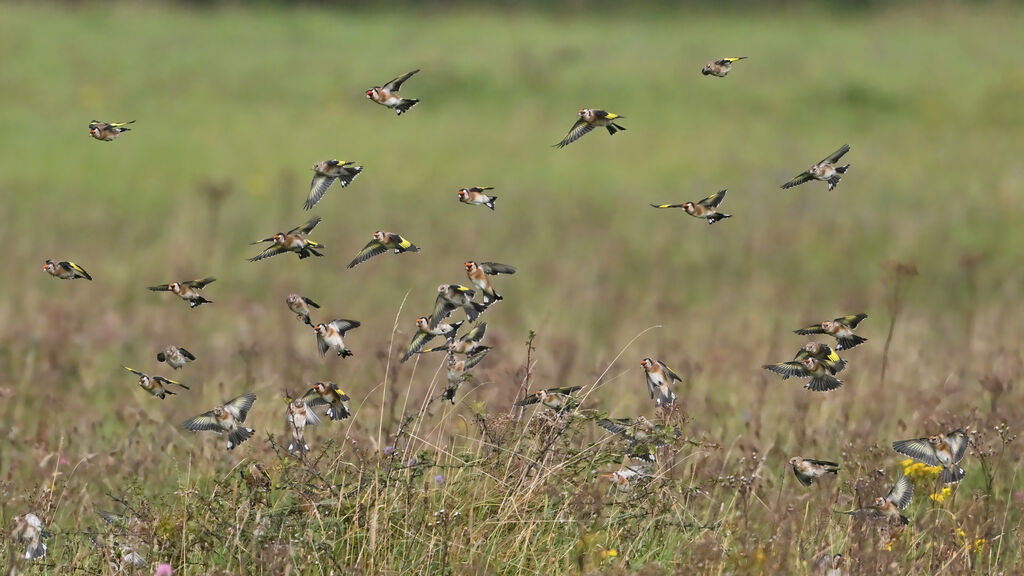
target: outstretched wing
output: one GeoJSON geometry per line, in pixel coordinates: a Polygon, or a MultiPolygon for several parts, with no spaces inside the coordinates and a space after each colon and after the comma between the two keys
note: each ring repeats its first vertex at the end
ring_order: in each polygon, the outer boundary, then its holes
{"type": "Polygon", "coordinates": [[[933,447],[927,438],[918,438],[893,442],[892,447],[896,452],[920,461],[931,466],[937,466],[941,465],[933,447]]]}
{"type": "Polygon", "coordinates": [[[458,307],[446,300],[442,294],[439,293],[435,301],[435,306],[431,318],[430,325],[432,328],[437,326],[440,321],[448,317],[453,310],[458,307]]]}
{"type": "Polygon", "coordinates": [[[554,147],[561,148],[577,140],[594,129],[595,127],[581,118],[574,123],[567,135],[554,147]]]}
{"type": "Polygon", "coordinates": [[[342,335],[352,329],[357,328],[362,325],[359,321],[344,319],[337,319],[330,322],[330,325],[342,335]]]}
{"type": "Polygon", "coordinates": [[[308,235],[320,222],[322,220],[320,216],[315,216],[302,225],[292,229],[287,232],[288,235],[293,235],[300,232],[303,234],[308,235]]]}
{"type": "Polygon", "coordinates": [[[314,207],[320,201],[336,178],[334,177],[321,174],[316,174],[312,180],[310,189],[305,204],[305,209],[308,210],[314,207]]]}
{"type": "Polygon", "coordinates": [[[485,322],[481,322],[468,332],[461,337],[460,342],[480,341],[484,336],[486,331],[487,323],[485,322]]]}
{"type": "Polygon", "coordinates": [[[148,290],[153,291],[170,291],[170,285],[168,284],[164,284],[160,285],[152,286],[147,287],[148,290]]]}
{"type": "Polygon", "coordinates": [[[850,146],[848,144],[844,144],[842,147],[822,160],[821,163],[835,163],[844,155],[850,150],[850,146]]]}
{"type": "Polygon", "coordinates": [[[487,348],[471,355],[467,358],[464,364],[464,370],[468,370],[476,366],[489,352],[491,348],[487,348]]]}
{"type": "Polygon", "coordinates": [[[91,275],[83,268],[73,262],[70,261],[66,261],[59,264],[65,265],[75,271],[84,276],[87,280],[92,280],[91,275]]]}
{"type": "Polygon", "coordinates": [[[401,362],[405,362],[413,355],[422,350],[425,345],[435,337],[435,335],[418,330],[411,340],[407,351],[402,357],[401,362]]]}
{"type": "Polygon", "coordinates": [[[384,85],[384,89],[391,91],[399,91],[403,83],[416,73],[420,71],[419,69],[416,69],[390,81],[384,85]]]}
{"type": "Polygon", "coordinates": [[[628,436],[626,433],[632,426],[632,420],[628,418],[624,418],[610,419],[606,418],[597,421],[598,425],[611,433],[619,435],[628,436]]]}
{"type": "Polygon", "coordinates": [[[835,319],[835,321],[847,326],[852,329],[856,329],[860,322],[867,318],[869,316],[864,313],[860,313],[860,314],[844,316],[835,319]]]}
{"type": "Polygon", "coordinates": [[[828,334],[820,324],[814,324],[807,327],[795,330],[794,333],[800,335],[823,334],[828,334]]]}
{"type": "Polygon", "coordinates": [[[678,375],[663,362],[659,360],[658,363],[666,373],[669,378],[669,381],[677,381],[681,382],[682,380],[678,375]]]}
{"type": "Polygon", "coordinates": [[[478,265],[487,275],[494,275],[507,274],[511,275],[516,273],[516,268],[504,264],[493,262],[484,262],[478,265]]]}
{"type": "Polygon", "coordinates": [[[839,467],[841,464],[834,462],[807,458],[803,458],[804,461],[817,465],[823,466],[834,467],[839,467]]]}
{"type": "Polygon", "coordinates": [[[896,483],[889,492],[886,499],[902,510],[907,508],[911,504],[914,493],[914,486],[908,477],[903,475],[896,483]]]}
{"type": "Polygon", "coordinates": [[[814,178],[812,176],[808,171],[804,171],[789,181],[783,184],[780,188],[787,189],[802,184],[814,178]]]}
{"type": "Polygon", "coordinates": [[[148,376],[142,372],[140,372],[136,370],[126,366],[123,366],[123,368],[141,377],[146,376],[148,376]]]}
{"type": "Polygon", "coordinates": [[[305,297],[302,297],[302,299],[307,305],[317,309],[321,308],[319,307],[321,306],[310,299],[305,297]]]}
{"type": "Polygon", "coordinates": [[[945,437],[953,453],[954,459],[954,463],[959,462],[965,456],[969,443],[969,437],[960,429],[950,433],[945,437]]]}
{"type": "Polygon", "coordinates": [[[719,206],[724,199],[727,189],[723,189],[718,192],[707,197],[698,202],[699,205],[709,208],[715,208],[719,206]]]}
{"type": "Polygon", "coordinates": [[[224,405],[225,410],[227,411],[239,421],[244,422],[249,411],[253,405],[256,399],[255,393],[249,392],[230,401],[224,405]]]}
{"type": "Polygon", "coordinates": [[[215,416],[212,410],[187,420],[181,425],[184,429],[192,431],[221,431],[222,429],[217,418],[215,416]]]}
{"type": "Polygon", "coordinates": [[[801,377],[807,375],[806,367],[800,362],[791,361],[789,362],[770,364],[763,365],[763,368],[777,374],[787,377],[801,377]]]}
{"type": "Polygon", "coordinates": [[[254,257],[248,259],[249,262],[254,262],[269,258],[278,255],[289,252],[285,247],[276,244],[269,247],[254,257]]]}
{"type": "Polygon", "coordinates": [[[348,265],[348,268],[352,268],[357,265],[371,258],[384,253],[388,251],[388,248],[381,243],[374,239],[369,242],[355,257],[348,265]]]}
{"type": "Polygon", "coordinates": [[[572,386],[570,387],[561,387],[548,389],[547,392],[551,393],[555,393],[567,395],[582,389],[582,386],[572,386]]]}
{"type": "Polygon", "coordinates": [[[539,396],[535,395],[531,395],[515,403],[515,406],[520,407],[535,404],[539,402],[539,396]]]}
{"type": "Polygon", "coordinates": [[[212,283],[216,281],[216,277],[206,277],[206,278],[184,282],[182,284],[189,287],[197,289],[202,289],[207,285],[212,283]]]}

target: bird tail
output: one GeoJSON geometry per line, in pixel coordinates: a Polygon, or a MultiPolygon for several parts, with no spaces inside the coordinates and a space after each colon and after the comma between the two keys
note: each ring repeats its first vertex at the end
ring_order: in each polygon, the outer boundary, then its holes
{"type": "Polygon", "coordinates": [[[838,341],[837,349],[847,350],[857,346],[867,341],[867,339],[857,335],[853,335],[837,339],[838,341]]]}
{"type": "Polygon", "coordinates": [[[478,317],[482,313],[487,309],[487,305],[482,303],[476,302],[471,302],[464,308],[466,312],[468,320],[471,322],[475,322],[478,317]]]}
{"type": "Polygon", "coordinates": [[[940,480],[945,484],[961,482],[960,481],[965,477],[966,473],[962,468],[955,466],[951,468],[945,468],[940,475],[940,480]]]}
{"type": "Polygon", "coordinates": [[[402,113],[406,112],[419,103],[419,99],[407,99],[403,98],[399,104],[395,107],[397,116],[402,114],[402,113]]]}
{"type": "Polygon", "coordinates": [[[208,300],[201,296],[196,298],[189,301],[190,308],[194,308],[199,306],[205,303],[213,303],[213,301],[208,300]]]}
{"type": "Polygon", "coordinates": [[[658,397],[656,401],[656,406],[666,406],[672,404],[676,398],[676,395],[669,389],[666,386],[663,391],[659,393],[658,397]]]}
{"type": "Polygon", "coordinates": [[[255,429],[244,427],[238,427],[229,434],[229,440],[228,449],[232,450],[240,444],[244,442],[254,435],[255,429]]]}
{"type": "Polygon", "coordinates": [[[828,189],[831,190],[840,182],[841,178],[838,173],[827,179],[828,185],[828,189]]]}
{"type": "Polygon", "coordinates": [[[309,451],[309,446],[301,436],[300,438],[296,438],[291,441],[288,446],[288,452],[296,452],[303,453],[309,451]]]}
{"type": "Polygon", "coordinates": [[[492,210],[495,210],[495,201],[499,198],[496,196],[490,196],[488,201],[483,204],[492,210]]]}
{"type": "Polygon", "coordinates": [[[30,543],[22,557],[27,560],[34,560],[42,558],[46,555],[47,549],[46,544],[41,541],[37,540],[34,542],[30,543]]]}
{"type": "Polygon", "coordinates": [[[839,166],[835,167],[836,172],[840,174],[845,174],[849,168],[851,164],[845,164],[847,165],[839,166]]]}
{"type": "Polygon", "coordinates": [[[730,214],[721,213],[717,213],[712,215],[707,218],[709,225],[721,220],[732,217],[732,215],[730,214]]]}
{"type": "Polygon", "coordinates": [[[301,316],[301,317],[306,325],[311,326],[313,326],[313,323],[311,321],[309,316],[301,316]]]}
{"type": "Polygon", "coordinates": [[[349,357],[353,355],[353,353],[350,349],[344,348],[338,352],[338,355],[344,358],[345,358],[349,357]]]}
{"type": "Polygon", "coordinates": [[[829,375],[826,375],[814,378],[808,382],[805,386],[808,390],[819,392],[825,392],[837,389],[842,386],[842,382],[833,376],[829,375]]]}
{"type": "Polygon", "coordinates": [[[495,302],[503,300],[503,297],[497,292],[492,290],[492,293],[489,295],[485,293],[484,296],[485,300],[485,304],[488,306],[495,302]]]}
{"type": "Polygon", "coordinates": [[[627,129],[620,125],[614,123],[610,123],[606,127],[610,135],[614,135],[618,131],[624,131],[627,129]]]}
{"type": "Polygon", "coordinates": [[[455,322],[450,324],[453,329],[448,333],[446,337],[449,342],[454,342],[456,338],[457,332],[465,321],[455,322]]]}
{"type": "Polygon", "coordinates": [[[900,524],[905,526],[909,524],[910,522],[909,518],[906,516],[900,513],[899,518],[899,522],[900,524]]]}
{"type": "Polygon", "coordinates": [[[348,418],[351,414],[349,410],[346,406],[342,405],[333,405],[328,408],[327,413],[328,417],[332,420],[336,421],[341,420],[348,418]]]}

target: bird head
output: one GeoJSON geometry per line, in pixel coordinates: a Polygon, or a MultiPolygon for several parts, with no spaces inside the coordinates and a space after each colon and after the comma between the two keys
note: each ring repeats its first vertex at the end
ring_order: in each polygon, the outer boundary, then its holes
{"type": "Polygon", "coordinates": [[[590,109],[581,109],[578,113],[579,117],[589,122],[593,120],[593,111],[590,109]]]}
{"type": "Polygon", "coordinates": [[[802,462],[802,458],[800,457],[791,457],[789,460],[789,464],[795,466],[802,462]]]}
{"type": "Polygon", "coordinates": [[[383,231],[378,231],[373,234],[372,239],[382,244],[386,242],[387,238],[387,234],[383,231]]]}
{"type": "Polygon", "coordinates": [[[644,358],[641,363],[641,366],[646,370],[650,369],[653,365],[653,362],[651,358],[644,358]]]}
{"type": "Polygon", "coordinates": [[[467,272],[472,272],[477,268],[477,264],[473,261],[467,261],[464,265],[467,272]]]}
{"type": "Polygon", "coordinates": [[[380,94],[379,87],[373,87],[365,92],[366,98],[374,100],[378,99],[380,94]]]}
{"type": "Polygon", "coordinates": [[[425,317],[420,317],[416,319],[416,323],[417,327],[424,331],[429,330],[429,320],[425,317]]]}
{"type": "Polygon", "coordinates": [[[49,272],[54,272],[56,269],[56,264],[52,261],[53,260],[47,259],[43,267],[43,270],[49,272]]]}
{"type": "Polygon", "coordinates": [[[301,297],[297,294],[292,294],[288,296],[286,300],[289,305],[298,305],[301,301],[301,297]]]}
{"type": "Polygon", "coordinates": [[[460,189],[458,193],[459,199],[462,200],[466,200],[469,196],[469,191],[466,189],[460,189]]]}
{"type": "Polygon", "coordinates": [[[445,293],[449,290],[449,285],[445,284],[439,285],[439,286],[437,290],[439,293],[445,293]]]}
{"type": "Polygon", "coordinates": [[[881,507],[885,505],[886,501],[886,499],[881,497],[876,497],[874,500],[874,505],[877,507],[881,507]]]}
{"type": "Polygon", "coordinates": [[[180,294],[182,287],[181,283],[177,282],[174,282],[168,285],[168,289],[172,292],[176,294],[180,294]]]}

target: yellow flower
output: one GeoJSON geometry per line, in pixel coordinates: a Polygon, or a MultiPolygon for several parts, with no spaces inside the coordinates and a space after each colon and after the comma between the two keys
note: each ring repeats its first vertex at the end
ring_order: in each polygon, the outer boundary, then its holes
{"type": "Polygon", "coordinates": [[[950,487],[946,486],[938,493],[930,494],[930,499],[937,503],[942,503],[951,493],[950,487]]]}
{"type": "Polygon", "coordinates": [[[972,547],[972,551],[977,552],[983,550],[986,544],[986,539],[982,538],[976,540],[976,541],[972,547]]]}
{"type": "Polygon", "coordinates": [[[611,549],[604,550],[602,553],[603,556],[608,557],[616,557],[618,554],[617,550],[613,548],[609,548],[611,549]]]}
{"type": "Polygon", "coordinates": [[[915,461],[911,459],[904,459],[901,463],[904,469],[904,474],[914,480],[918,480],[936,476],[942,471],[942,466],[928,466],[924,463],[915,461]]]}

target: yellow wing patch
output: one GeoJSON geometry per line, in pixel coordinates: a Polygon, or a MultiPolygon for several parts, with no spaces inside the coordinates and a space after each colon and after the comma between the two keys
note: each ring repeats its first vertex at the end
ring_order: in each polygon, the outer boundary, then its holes
{"type": "Polygon", "coordinates": [[[621,116],[620,115],[613,113],[609,113],[611,112],[607,113],[606,119],[610,120],[613,119],[618,118],[621,116]]]}

